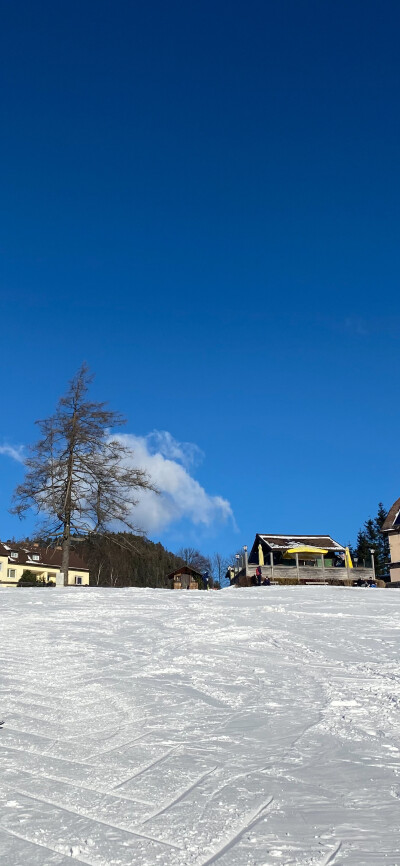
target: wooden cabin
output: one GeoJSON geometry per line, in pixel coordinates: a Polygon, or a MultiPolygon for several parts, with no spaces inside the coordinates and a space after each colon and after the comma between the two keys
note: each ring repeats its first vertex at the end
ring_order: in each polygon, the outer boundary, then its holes
{"type": "Polygon", "coordinates": [[[167,578],[170,583],[170,588],[176,590],[184,589],[195,590],[199,590],[199,585],[198,581],[203,579],[202,578],[201,574],[191,566],[185,565],[180,567],[168,575],[167,578]]]}

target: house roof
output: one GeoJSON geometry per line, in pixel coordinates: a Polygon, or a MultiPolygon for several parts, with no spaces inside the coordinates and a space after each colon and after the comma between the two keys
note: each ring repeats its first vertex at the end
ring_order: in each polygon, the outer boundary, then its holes
{"type": "MultiPolygon", "coordinates": [[[[62,563],[62,552],[61,548],[40,547],[28,542],[17,543],[13,542],[0,542],[0,555],[8,558],[9,564],[16,564],[30,566],[41,566],[60,568],[62,563]],[[11,553],[17,553],[18,557],[12,557],[11,553]]],[[[81,571],[89,571],[88,567],[78,554],[73,551],[70,551],[69,569],[75,569],[81,571]]]]}
{"type": "Polygon", "coordinates": [[[171,579],[175,576],[179,574],[183,574],[194,575],[201,577],[201,573],[192,567],[187,565],[184,565],[167,575],[167,579],[171,579]]]}
{"type": "Polygon", "coordinates": [[[257,534],[253,546],[252,550],[257,547],[259,543],[263,543],[268,546],[271,550],[286,550],[299,544],[323,548],[332,551],[342,551],[345,549],[342,545],[335,541],[328,535],[300,535],[266,534],[257,534]]]}
{"type": "Polygon", "coordinates": [[[393,529],[400,531],[400,497],[394,503],[389,511],[388,515],[381,528],[381,531],[384,532],[389,531],[393,529]]]}

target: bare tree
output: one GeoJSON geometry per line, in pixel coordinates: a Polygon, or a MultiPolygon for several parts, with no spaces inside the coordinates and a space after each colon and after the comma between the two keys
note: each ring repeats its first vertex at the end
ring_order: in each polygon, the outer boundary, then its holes
{"type": "Polygon", "coordinates": [[[197,549],[190,547],[186,547],[177,551],[176,556],[182,559],[186,565],[190,566],[200,573],[207,572],[211,573],[212,569],[210,560],[201,554],[197,549]]]}
{"type": "Polygon", "coordinates": [[[230,558],[222,556],[219,552],[215,552],[212,558],[212,569],[214,578],[221,586],[226,576],[227,571],[230,564],[230,558]]]}
{"type": "Polygon", "coordinates": [[[136,529],[131,522],[131,513],[136,501],[137,490],[155,490],[144,470],[130,467],[132,451],[110,435],[111,429],[126,422],[119,414],[108,410],[105,403],[91,402],[87,396],[92,377],[84,363],[71,382],[65,395],[59,401],[54,415],[37,423],[42,435],[38,442],[31,447],[29,456],[25,462],[27,470],[24,482],[17,487],[14,495],[12,512],[22,518],[31,507],[45,518],[42,529],[52,537],[60,539],[62,546],[62,572],[67,586],[71,537],[75,535],[81,538],[92,533],[104,533],[110,523],[119,522],[131,529],[136,529]]]}

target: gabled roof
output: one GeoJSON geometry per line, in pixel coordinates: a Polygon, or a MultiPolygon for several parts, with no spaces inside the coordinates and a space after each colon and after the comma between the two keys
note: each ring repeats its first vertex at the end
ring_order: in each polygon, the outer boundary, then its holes
{"type": "Polygon", "coordinates": [[[345,549],[342,545],[335,541],[328,535],[300,535],[266,534],[257,534],[253,546],[253,550],[259,543],[263,543],[273,550],[286,550],[291,547],[301,544],[326,549],[333,551],[342,551],[345,549]]]}
{"type": "Polygon", "coordinates": [[[393,529],[400,531],[400,498],[396,500],[389,511],[388,515],[381,528],[381,531],[384,532],[389,531],[393,529]]]}
{"type": "Polygon", "coordinates": [[[192,567],[187,565],[183,565],[171,573],[167,575],[167,578],[170,579],[179,574],[183,574],[194,575],[201,577],[201,574],[197,570],[192,567]]]}
{"type": "MultiPolygon", "coordinates": [[[[19,543],[11,542],[4,543],[0,542],[0,556],[7,557],[9,564],[16,564],[30,566],[39,566],[56,568],[60,568],[62,563],[62,552],[61,548],[40,547],[28,542],[19,543]],[[11,553],[17,553],[18,557],[12,557],[11,553]]],[[[89,571],[88,567],[84,561],[73,551],[70,552],[69,570],[74,569],[78,571],[89,571]]]]}

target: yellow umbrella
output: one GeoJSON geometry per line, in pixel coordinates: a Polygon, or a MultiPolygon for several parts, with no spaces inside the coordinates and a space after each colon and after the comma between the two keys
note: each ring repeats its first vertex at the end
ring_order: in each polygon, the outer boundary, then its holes
{"type": "Polygon", "coordinates": [[[264,566],[264,556],[262,547],[261,542],[258,546],[258,558],[259,566],[264,566]]]}
{"type": "Polygon", "coordinates": [[[287,549],[283,555],[283,558],[293,558],[296,554],[303,555],[303,558],[309,558],[315,555],[323,555],[329,552],[327,551],[329,550],[307,545],[298,545],[298,546],[287,549]]]}
{"type": "Polygon", "coordinates": [[[345,566],[349,568],[353,568],[353,565],[349,549],[348,545],[345,549],[345,566]]]}

